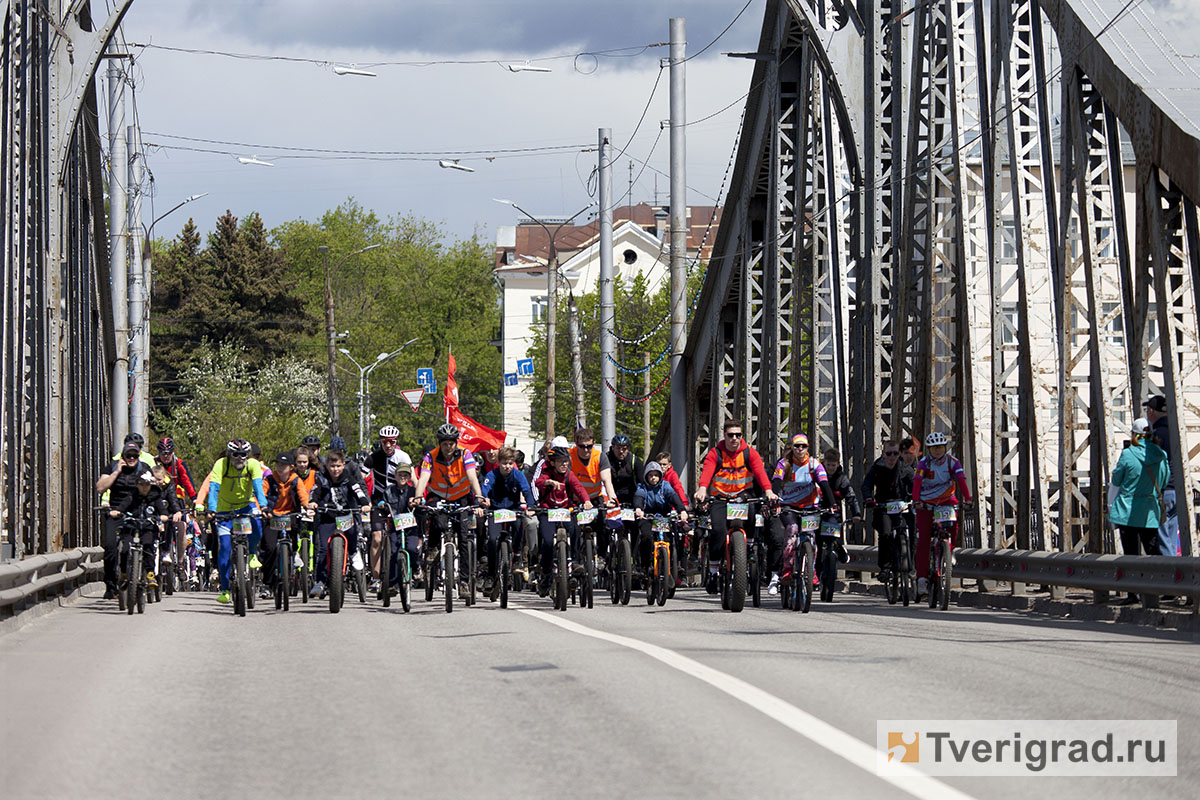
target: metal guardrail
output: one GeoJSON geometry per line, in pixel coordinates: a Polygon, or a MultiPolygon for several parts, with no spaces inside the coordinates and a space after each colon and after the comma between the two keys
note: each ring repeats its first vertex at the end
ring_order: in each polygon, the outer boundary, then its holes
{"type": "MultiPolygon", "coordinates": [[[[1200,612],[1200,558],[1084,554],[1023,550],[959,548],[955,550],[954,577],[1007,582],[1013,584],[1032,584],[1074,588],[1105,592],[1123,592],[1154,596],[1168,595],[1192,597],[1194,609],[1200,612]]],[[[846,547],[850,557],[849,562],[840,566],[841,571],[877,573],[877,548],[851,545],[846,547]]]]}
{"type": "Polygon", "coordinates": [[[32,605],[69,594],[81,585],[100,578],[103,570],[103,549],[99,547],[87,547],[32,557],[13,564],[0,565],[0,621],[14,616],[32,605]]]}

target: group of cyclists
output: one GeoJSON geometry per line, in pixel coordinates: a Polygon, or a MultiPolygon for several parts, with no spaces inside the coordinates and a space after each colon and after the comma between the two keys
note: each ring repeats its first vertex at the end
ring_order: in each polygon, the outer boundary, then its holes
{"type": "Polygon", "coordinates": [[[620,570],[647,588],[652,580],[672,595],[691,565],[709,593],[729,592],[727,543],[734,528],[763,547],[749,578],[773,597],[793,585],[801,569],[800,544],[807,531],[831,532],[829,555],[845,563],[847,554],[838,530],[844,522],[860,524],[867,506],[878,538],[879,578],[886,586],[900,573],[914,578],[915,600],[928,592],[931,532],[949,516],[937,510],[972,502],[961,462],[949,454],[946,436],[935,432],[926,436],[924,457],[916,440],[886,443],[856,492],[836,450],[813,454],[806,434],[796,433],[770,473],[737,420],[727,420],[720,440],[704,455],[694,496],[688,496],[665,451],[646,463],[632,453],[629,437],[618,433],[604,452],[588,428],[549,440],[532,463],[509,446],[472,452],[460,446],[460,430],[444,423],[417,462],[397,446],[398,428],[384,425],[374,450],[348,454],[344,440],[333,436],[326,451],[313,434],[267,463],[258,448],[241,438],[231,439],[198,488],[170,438],[159,439],[154,456],[144,452],[144,438],[131,433],[96,487],[103,494],[106,598],[118,597],[134,577],[153,591],[163,570],[196,588],[207,588],[215,576],[218,603],[231,603],[231,566],[235,527],[243,519],[248,568],[266,599],[283,586],[304,600],[323,597],[349,573],[382,598],[424,583],[428,600],[436,584],[444,590],[449,611],[452,592],[473,604],[477,577],[488,600],[526,586],[565,608],[565,592],[609,585],[617,602],[620,570]],[[128,575],[134,548],[146,575],[128,575]],[[657,560],[659,551],[670,552],[669,567],[657,560]],[[453,544],[454,562],[438,561],[453,544]],[[302,569],[307,580],[298,583],[292,567],[302,569]],[[276,558],[282,544],[288,559],[276,558]]]}

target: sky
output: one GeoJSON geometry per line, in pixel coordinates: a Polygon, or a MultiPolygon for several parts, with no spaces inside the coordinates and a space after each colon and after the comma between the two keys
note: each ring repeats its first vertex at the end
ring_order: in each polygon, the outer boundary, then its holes
{"type": "Polygon", "coordinates": [[[609,0],[603,3],[556,0],[473,0],[469,2],[341,0],[134,0],[122,27],[133,54],[136,110],[154,179],[153,211],[159,215],[190,194],[209,193],[157,225],[154,235],[171,237],[191,215],[205,232],[226,209],[241,217],[257,210],[269,228],[297,217],[312,220],[350,197],[382,216],[413,214],[441,223],[449,235],[494,241],[497,226],[516,224],[519,213],[492,198],[510,199],[537,217],[568,216],[594,200],[598,128],[611,127],[614,157],[613,186],[618,203],[656,200],[668,203],[669,132],[659,127],[669,116],[669,71],[660,67],[668,41],[670,16],[685,17],[690,55],[711,42],[737,17],[718,42],[686,64],[687,112],[690,121],[727,109],[687,128],[688,203],[713,204],[732,154],[753,63],[721,54],[756,49],[766,0],[671,0],[609,0]],[[418,160],[339,160],[302,157],[279,147],[418,152],[418,160]],[[231,58],[162,48],[231,52],[323,62],[231,58]],[[334,74],[332,64],[352,65],[378,73],[376,78],[334,74]],[[553,72],[512,72],[502,66],[528,60],[553,72]],[[485,61],[479,64],[383,65],[380,61],[485,61]],[[439,168],[440,158],[460,158],[474,173],[439,168]],[[271,161],[272,167],[239,164],[237,156],[271,161]],[[180,147],[225,151],[218,153],[193,152],[180,147]],[[621,49],[609,55],[575,55],[621,49]]]}

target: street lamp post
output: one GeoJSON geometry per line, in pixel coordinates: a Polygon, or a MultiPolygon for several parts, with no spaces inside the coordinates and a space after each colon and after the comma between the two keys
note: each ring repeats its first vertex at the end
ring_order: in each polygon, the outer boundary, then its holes
{"type": "Polygon", "coordinates": [[[361,365],[345,347],[337,349],[353,362],[359,370],[359,442],[360,448],[365,446],[367,441],[367,422],[369,418],[369,378],[372,371],[398,355],[408,346],[417,341],[415,337],[403,344],[395,350],[388,353],[379,353],[373,362],[365,366],[361,365]]]}
{"type": "Polygon", "coordinates": [[[337,402],[336,381],[336,340],[332,288],[332,272],[336,272],[349,258],[383,245],[377,243],[356,250],[343,257],[331,272],[328,267],[328,246],[320,245],[318,249],[322,255],[325,289],[324,303],[325,307],[328,359],[328,400],[330,408],[330,428],[331,436],[340,436],[340,413],[337,402]]]}
{"type": "Polygon", "coordinates": [[[555,239],[560,230],[592,206],[591,202],[562,222],[552,232],[543,222],[510,200],[496,199],[497,202],[512,206],[541,227],[549,238],[549,251],[547,265],[547,336],[546,439],[552,438],[554,432],[556,383],[555,378],[557,310],[557,284],[558,266],[555,239]]]}

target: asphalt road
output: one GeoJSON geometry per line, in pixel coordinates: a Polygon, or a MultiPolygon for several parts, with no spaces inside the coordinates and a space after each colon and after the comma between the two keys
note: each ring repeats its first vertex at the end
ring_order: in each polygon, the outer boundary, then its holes
{"type": "Polygon", "coordinates": [[[880,598],[844,595],[804,616],[771,606],[730,615],[700,589],[686,589],[659,610],[635,596],[629,607],[612,607],[605,595],[593,610],[550,611],[550,602],[525,594],[506,611],[487,603],[446,615],[439,604],[416,603],[412,614],[350,600],[338,616],[318,602],[283,613],[259,609],[240,620],[210,595],[181,595],[129,618],[112,603],[89,597],[0,638],[0,794],[3,798],[476,796],[537,798],[554,796],[751,797],[954,797],[1009,798],[1195,797],[1200,793],[1198,646],[1188,636],[1123,626],[1051,620],[1007,612],[888,607],[880,598]],[[870,768],[878,719],[1178,719],[1178,778],[920,778],[890,782],[870,768]]]}

